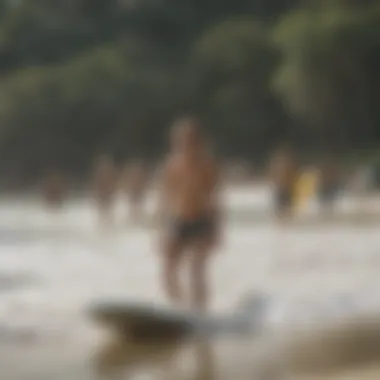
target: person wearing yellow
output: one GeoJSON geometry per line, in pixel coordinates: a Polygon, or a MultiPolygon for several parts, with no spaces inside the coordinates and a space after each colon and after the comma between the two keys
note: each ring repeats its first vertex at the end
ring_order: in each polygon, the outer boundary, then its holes
{"type": "Polygon", "coordinates": [[[306,205],[308,201],[316,195],[318,188],[318,181],[319,183],[318,172],[314,169],[313,169],[302,172],[296,182],[294,193],[294,206],[298,209],[302,209],[306,205]]]}

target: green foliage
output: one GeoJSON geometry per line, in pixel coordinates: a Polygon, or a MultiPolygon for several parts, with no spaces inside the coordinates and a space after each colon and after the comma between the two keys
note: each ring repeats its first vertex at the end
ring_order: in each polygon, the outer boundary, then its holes
{"type": "Polygon", "coordinates": [[[304,9],[288,14],[274,30],[274,40],[283,54],[283,60],[274,78],[274,87],[294,115],[324,131],[326,139],[334,138],[340,142],[368,141],[369,136],[374,137],[377,132],[380,120],[378,112],[374,113],[375,93],[379,94],[379,69],[373,65],[378,60],[380,49],[380,18],[376,8],[354,9],[334,6],[316,10],[304,9]]]}
{"type": "Polygon", "coordinates": [[[72,172],[80,172],[99,152],[108,151],[123,159],[129,156],[142,155],[153,158],[163,152],[167,127],[173,118],[183,112],[193,112],[201,115],[223,154],[256,158],[263,157],[278,140],[293,139],[305,148],[328,141],[335,148],[368,147],[380,141],[380,113],[377,108],[380,97],[380,7],[378,1],[330,0],[313,1],[291,0],[262,1],[238,0],[234,2],[207,0],[119,0],[21,0],[17,2],[0,2],[0,163],[0,172],[8,166],[33,167],[37,173],[49,161],[72,172]]]}
{"type": "Polygon", "coordinates": [[[201,99],[203,108],[206,112],[216,123],[214,134],[220,134],[228,137],[220,142],[224,145],[224,150],[236,154],[241,150],[248,153],[254,149],[260,148],[260,141],[266,133],[265,129],[270,129],[269,114],[273,109],[268,105],[272,97],[269,91],[269,84],[272,72],[277,62],[277,52],[268,37],[265,28],[256,21],[251,19],[238,19],[224,22],[206,31],[195,46],[193,59],[196,73],[196,82],[198,86],[197,99],[201,99]]]}

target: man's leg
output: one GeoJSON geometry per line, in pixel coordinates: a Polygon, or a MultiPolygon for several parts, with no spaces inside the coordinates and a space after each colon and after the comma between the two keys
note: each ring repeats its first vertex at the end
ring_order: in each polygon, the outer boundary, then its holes
{"type": "Polygon", "coordinates": [[[201,311],[206,311],[208,306],[209,296],[208,275],[207,273],[209,257],[214,244],[211,244],[210,239],[206,239],[195,244],[193,254],[191,258],[190,277],[190,287],[191,307],[196,310],[201,311]]]}
{"type": "Polygon", "coordinates": [[[179,280],[179,270],[182,254],[184,248],[182,244],[178,241],[169,238],[164,245],[162,278],[163,282],[164,290],[168,298],[175,304],[181,304],[183,301],[183,296],[182,291],[179,280]]]}

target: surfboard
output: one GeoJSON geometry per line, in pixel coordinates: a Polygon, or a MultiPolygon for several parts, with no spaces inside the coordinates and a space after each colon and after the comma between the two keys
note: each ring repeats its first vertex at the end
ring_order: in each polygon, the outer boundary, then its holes
{"type": "Polygon", "coordinates": [[[105,300],[100,300],[90,306],[89,311],[90,317],[98,323],[114,331],[121,336],[132,341],[157,341],[164,340],[181,339],[189,334],[192,329],[191,316],[180,311],[162,306],[141,302],[141,303],[124,300],[117,301],[105,300]]]}
{"type": "Polygon", "coordinates": [[[183,340],[188,337],[200,336],[202,337],[226,334],[240,334],[245,335],[259,329],[266,306],[263,298],[255,297],[246,301],[233,313],[207,315],[194,312],[181,310],[150,303],[136,302],[125,300],[99,300],[91,304],[88,309],[89,315],[95,322],[115,332],[121,337],[134,342],[154,343],[165,341],[183,340]]]}

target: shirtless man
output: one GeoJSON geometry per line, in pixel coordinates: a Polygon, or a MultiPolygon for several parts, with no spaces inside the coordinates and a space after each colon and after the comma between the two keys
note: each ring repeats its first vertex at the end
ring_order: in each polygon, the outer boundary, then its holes
{"type": "Polygon", "coordinates": [[[111,158],[103,154],[98,160],[96,164],[94,176],[94,191],[95,199],[97,203],[99,210],[101,220],[103,221],[107,220],[110,216],[111,209],[115,196],[117,188],[117,172],[113,162],[111,158]]]}
{"type": "Polygon", "coordinates": [[[290,151],[286,149],[281,149],[275,153],[271,162],[270,163],[270,173],[271,181],[274,187],[275,207],[276,214],[280,219],[281,221],[285,221],[289,217],[292,210],[293,202],[294,188],[297,177],[297,169],[295,161],[290,151]]]}
{"type": "Polygon", "coordinates": [[[198,128],[198,123],[192,119],[185,119],[179,121],[172,129],[171,140],[172,146],[164,166],[163,173],[161,207],[161,215],[168,217],[169,224],[163,240],[163,281],[165,290],[168,296],[173,302],[180,303],[184,302],[182,291],[179,284],[179,275],[180,265],[183,261],[185,253],[189,251],[190,267],[190,306],[199,310],[204,310],[208,304],[207,265],[211,253],[217,242],[220,221],[219,214],[218,194],[219,190],[219,175],[217,166],[213,158],[206,149],[198,128]]]}
{"type": "Polygon", "coordinates": [[[127,194],[129,202],[130,208],[131,217],[134,219],[140,219],[141,215],[142,201],[143,201],[147,184],[147,174],[145,166],[142,161],[135,161],[132,165],[128,165],[125,170],[123,181],[123,187],[127,194]]]}

